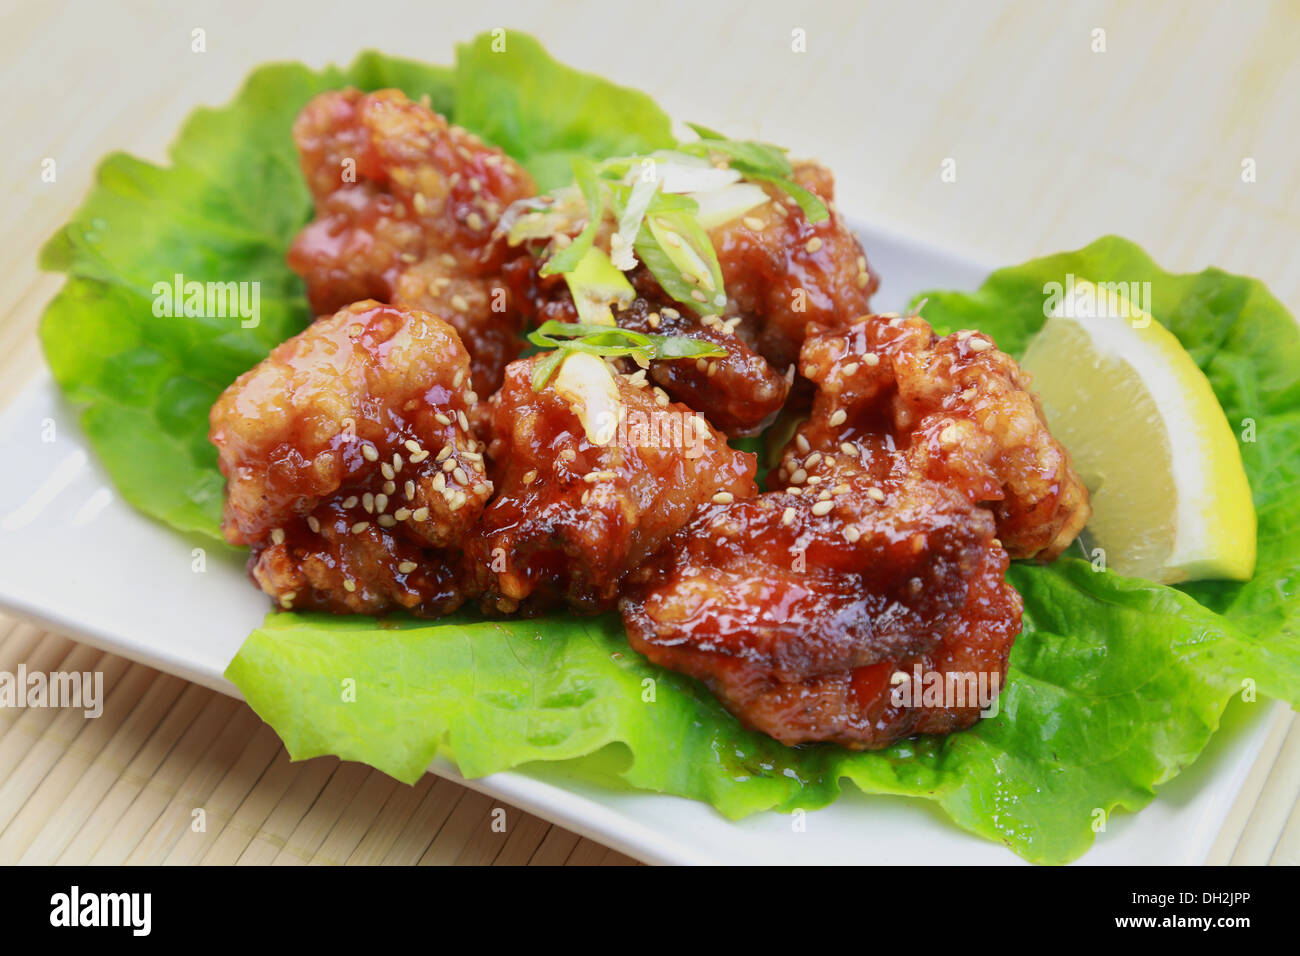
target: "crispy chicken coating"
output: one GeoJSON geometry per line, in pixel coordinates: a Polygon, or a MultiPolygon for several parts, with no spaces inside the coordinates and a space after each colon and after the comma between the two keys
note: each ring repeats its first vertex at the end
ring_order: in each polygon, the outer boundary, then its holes
{"type": "Polygon", "coordinates": [[[432,312],[452,323],[472,356],[474,388],[486,397],[499,383],[504,365],[518,354],[521,320],[498,273],[507,249],[492,237],[500,213],[512,202],[536,192],[530,176],[510,158],[395,89],[366,94],[350,89],[321,94],[308,103],[293,126],[303,171],[316,202],[316,217],[297,237],[288,255],[289,266],[305,278],[311,303],[318,315],[329,314],[352,302],[369,298],[432,312]]]}
{"type": "Polygon", "coordinates": [[[469,357],[454,329],[435,315],[366,301],[353,304],[286,341],[226,390],[212,408],[210,437],[227,481],[223,532],[231,543],[253,547],[251,570],[258,583],[284,606],[313,607],[356,613],[400,607],[436,614],[458,604],[447,551],[459,545],[492,493],[480,445],[466,415],[474,399],[470,382],[469,357]]]}
{"type": "Polygon", "coordinates": [[[623,577],[687,521],[698,504],[755,495],[755,456],[728,448],[724,437],[684,405],[671,403],[641,375],[613,374],[623,418],[612,439],[603,445],[591,442],[572,404],[550,383],[540,391],[533,391],[531,377],[536,359],[517,361],[508,366],[504,386],[491,400],[493,476],[499,492],[481,518],[466,548],[469,574],[486,610],[512,612],[524,604],[529,611],[562,602],[581,612],[596,612],[614,606],[623,577]]]}
{"type": "Polygon", "coordinates": [[[1002,580],[1008,557],[995,542],[993,517],[956,491],[902,469],[879,482],[859,473],[815,491],[796,488],[730,504],[705,507],[658,553],[631,576],[620,607],[632,647],[654,662],[702,680],[743,723],[789,745],[828,740],[856,749],[877,749],[909,734],[947,732],[974,724],[981,706],[976,696],[934,702],[895,697],[896,673],[950,676],[999,690],[1020,621],[1020,596],[1002,580]]]}
{"type": "MultiPolygon", "coordinates": [[[[638,266],[628,276],[638,296],[628,309],[614,312],[616,324],[638,331],[692,337],[724,348],[725,357],[654,362],[649,376],[673,398],[703,413],[712,425],[736,437],[756,434],[770,423],[788,399],[805,327],[811,321],[828,322],[865,313],[879,281],[870,270],[860,244],[833,206],[833,179],[825,168],[806,162],[795,165],[795,181],[827,201],[830,218],[812,225],[797,204],[776,185],[763,184],[770,201],[710,231],[729,298],[723,316],[698,316],[666,294],[645,266],[638,266]]],[[[577,322],[577,311],[562,276],[540,277],[536,256],[524,256],[506,263],[504,275],[521,307],[537,325],[548,320],[577,322]]]]}
{"type": "Polygon", "coordinates": [[[812,329],[802,351],[801,371],[819,387],[811,417],[796,433],[771,481],[800,484],[814,476],[840,474],[847,467],[877,470],[895,448],[903,451],[910,469],[961,490],[972,501],[989,507],[996,516],[999,539],[1013,558],[1055,559],[1073,541],[1091,514],[1087,489],[1072,469],[1068,452],[1051,436],[1027,375],[983,333],[964,331],[941,338],[919,317],[866,317],[851,326],[812,329]]]}

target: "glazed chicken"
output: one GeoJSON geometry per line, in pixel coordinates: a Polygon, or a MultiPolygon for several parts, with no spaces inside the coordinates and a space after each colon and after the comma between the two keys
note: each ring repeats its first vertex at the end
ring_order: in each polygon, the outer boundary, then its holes
{"type": "Polygon", "coordinates": [[[586,613],[613,607],[623,577],[683,525],[700,504],[755,495],[755,456],[728,448],[724,437],[686,406],[669,402],[665,393],[647,382],[644,372],[619,375],[595,359],[594,377],[612,376],[616,389],[609,411],[613,427],[604,443],[593,442],[570,399],[563,395],[565,368],[549,385],[535,392],[530,381],[537,359],[516,361],[508,367],[504,386],[490,402],[492,472],[498,493],[480,520],[466,549],[470,576],[486,610],[512,612],[525,604],[533,610],[561,602],[586,613]]]}
{"type": "Polygon", "coordinates": [[[900,448],[912,470],[956,488],[993,511],[1001,543],[1013,558],[1055,559],[1074,540],[1091,514],[1087,489],[1071,467],[1069,455],[1050,434],[1037,399],[1029,390],[1028,376],[984,334],[964,331],[941,338],[919,317],[865,317],[850,326],[811,328],[800,358],[802,373],[819,387],[810,418],[802,425],[769,480],[776,485],[829,478],[852,463],[871,470],[873,460],[900,448]]]}
{"type": "Polygon", "coordinates": [[[798,488],[698,511],[688,527],[631,577],[621,607],[631,646],[654,662],[702,680],[743,723],[788,744],[828,740],[855,749],[878,749],[912,733],[943,733],[972,725],[981,708],[973,693],[961,706],[924,707],[895,697],[896,673],[984,674],[985,685],[1000,689],[1012,643],[1020,627],[1020,596],[1003,580],[1008,558],[995,541],[992,515],[958,492],[902,468],[881,481],[857,474],[815,490],[798,488]]]}
{"type": "Polygon", "coordinates": [[[366,94],[351,89],[321,94],[307,104],[293,126],[303,171],[316,204],[316,217],[297,237],[288,255],[289,266],[306,280],[310,302],[318,315],[329,314],[353,302],[370,298],[435,313],[454,326],[471,355],[474,389],[486,398],[500,383],[504,366],[519,353],[521,320],[499,275],[506,247],[492,237],[498,218],[509,204],[536,192],[531,178],[516,162],[395,89],[366,94]]]}
{"type": "MultiPolygon", "coordinates": [[[[646,267],[640,265],[628,276],[638,296],[628,309],[615,312],[616,324],[637,331],[681,335],[704,340],[727,351],[725,357],[656,362],[649,374],[671,397],[701,412],[714,426],[735,437],[755,434],[772,421],[787,401],[806,324],[865,314],[879,280],[870,270],[858,240],[833,207],[833,180],[829,171],[811,162],[795,165],[795,181],[827,202],[829,218],[811,224],[796,202],[774,184],[763,184],[770,201],[708,232],[718,258],[728,298],[722,316],[698,316],[666,294],[646,267]]],[[[540,277],[535,255],[508,261],[504,275],[522,309],[538,324],[548,320],[576,322],[579,315],[562,276],[540,277]]]]}
{"type": "Polygon", "coordinates": [[[480,444],[466,416],[473,401],[469,357],[453,327],[431,314],[363,300],[311,325],[230,386],[212,408],[210,437],[227,481],[223,531],[230,543],[252,547],[250,571],[260,586],[283,606],[360,614],[403,608],[425,614],[447,613],[462,601],[455,552],[493,493],[480,444]]]}

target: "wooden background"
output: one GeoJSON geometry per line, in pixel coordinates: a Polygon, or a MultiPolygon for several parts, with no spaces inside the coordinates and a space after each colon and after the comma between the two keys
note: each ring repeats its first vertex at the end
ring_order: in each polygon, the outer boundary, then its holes
{"type": "MultiPolygon", "coordinates": [[[[537,34],[559,58],[649,91],[672,116],[790,145],[836,170],[841,207],[863,218],[997,265],[1079,245],[1111,231],[1137,240],[1165,267],[1194,270],[1209,264],[1261,277],[1300,315],[1300,2],[831,2],[815,3],[565,0],[388,3],[124,2],[0,2],[0,83],[7,136],[0,162],[3,303],[0,307],[0,404],[11,398],[41,364],[32,329],[59,280],[36,272],[36,248],[80,203],[102,154],[120,148],[156,161],[191,108],[227,101],[249,69],[267,60],[348,61],[362,47],[449,63],[455,42],[496,26],[537,34]],[[40,182],[41,162],[56,159],[57,182],[40,182]],[[190,49],[194,29],[206,31],[206,53],[190,49]],[[941,181],[941,165],[955,161],[956,182],[941,181]]],[[[505,833],[492,831],[492,800],[432,776],[410,789],[364,767],[325,758],[290,766],[275,737],[242,703],[0,616],[0,669],[100,669],[110,694],[105,716],[95,722],[54,711],[0,711],[0,862],[630,863],[621,855],[509,807],[505,833]],[[190,807],[206,808],[206,832],[193,832],[190,807]]],[[[1300,732],[1289,715],[1278,723],[1213,852],[1215,863],[1300,862],[1300,732]]]]}

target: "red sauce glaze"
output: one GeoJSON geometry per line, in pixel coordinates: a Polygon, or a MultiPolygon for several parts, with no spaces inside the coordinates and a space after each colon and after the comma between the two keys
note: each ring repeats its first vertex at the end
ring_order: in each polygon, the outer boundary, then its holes
{"type": "Polygon", "coordinates": [[[468,573],[487,610],[511,612],[523,606],[530,611],[562,602],[580,612],[596,612],[614,606],[623,577],[686,522],[694,509],[721,491],[738,498],[755,494],[755,456],[728,448],[724,437],[686,407],[657,397],[650,386],[638,387],[629,376],[615,376],[625,412],[624,426],[607,445],[591,443],[569,403],[550,385],[535,393],[530,383],[534,359],[510,364],[502,389],[491,399],[493,477],[499,492],[483,515],[467,546],[468,573]],[[694,430],[689,442],[682,428],[694,430]]]}
{"type": "Polygon", "coordinates": [[[293,127],[305,177],[316,201],[316,217],[297,237],[288,255],[289,266],[306,279],[311,304],[318,314],[328,314],[352,302],[369,298],[431,311],[455,326],[472,357],[475,388],[486,396],[499,384],[504,365],[518,354],[521,319],[498,273],[509,250],[492,236],[497,220],[510,202],[535,194],[531,178],[514,161],[395,89],[366,94],[351,89],[321,94],[306,105],[293,127]]]}
{"type": "Polygon", "coordinates": [[[211,435],[227,485],[223,531],[231,543],[253,547],[252,572],[259,584],[283,605],[356,612],[400,607],[436,614],[458,603],[451,595],[453,577],[442,551],[459,544],[493,492],[482,451],[466,415],[472,404],[468,356],[453,328],[434,315],[370,302],[355,303],[285,342],[225,391],[211,410],[211,435]]]}

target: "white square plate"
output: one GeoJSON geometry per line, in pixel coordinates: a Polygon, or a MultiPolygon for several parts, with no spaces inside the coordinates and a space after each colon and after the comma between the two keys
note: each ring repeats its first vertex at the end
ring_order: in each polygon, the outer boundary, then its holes
{"type": "MultiPolygon", "coordinates": [[[[238,691],[221,676],[248,633],[262,621],[269,604],[245,576],[242,562],[209,557],[205,573],[194,572],[192,549],[203,546],[137,513],[117,495],[77,428],[75,410],[66,406],[46,373],[0,414],[0,605],[102,648],[238,697],[238,691]],[[55,422],[55,442],[42,440],[46,421],[55,422]]],[[[863,795],[850,785],[834,805],[807,815],[804,832],[794,832],[789,817],[771,812],[731,823],[705,804],[670,796],[609,791],[541,770],[498,774],[465,783],[649,863],[900,864],[922,862],[1002,864],[1020,862],[1008,849],[961,831],[927,800],[863,795]]],[[[1203,863],[1242,784],[1262,748],[1276,704],[1234,713],[1197,763],[1163,790],[1142,813],[1117,815],[1083,860],[1089,863],[1203,863]]],[[[883,283],[875,302],[882,309],[901,309],[917,291],[929,288],[975,289],[987,273],[985,267],[881,230],[860,226],[857,230],[883,283]]],[[[431,768],[435,773],[461,781],[453,765],[440,759],[431,768]]]]}

